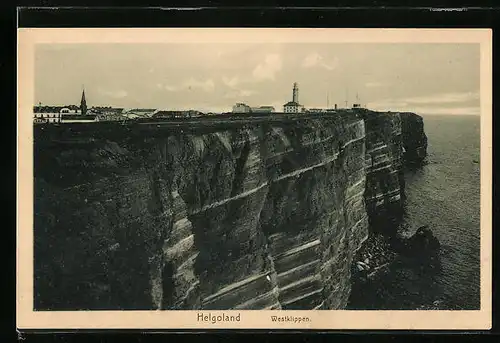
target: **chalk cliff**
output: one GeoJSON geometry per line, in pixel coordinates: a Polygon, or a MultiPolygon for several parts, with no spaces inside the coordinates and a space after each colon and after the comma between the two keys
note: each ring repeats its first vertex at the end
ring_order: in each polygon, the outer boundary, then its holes
{"type": "Polygon", "coordinates": [[[424,157],[426,140],[420,116],[358,110],[325,115],[289,116],[281,115],[251,119],[204,119],[190,123],[121,125],[114,123],[36,126],[34,132],[35,186],[35,309],[341,309],[346,306],[351,288],[350,275],[353,256],[372,229],[390,234],[397,224],[401,209],[404,180],[402,176],[403,146],[407,157],[424,157]]]}

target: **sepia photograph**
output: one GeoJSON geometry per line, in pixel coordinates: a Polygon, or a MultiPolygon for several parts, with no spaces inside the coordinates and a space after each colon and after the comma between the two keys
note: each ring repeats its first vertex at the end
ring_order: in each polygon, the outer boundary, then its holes
{"type": "Polygon", "coordinates": [[[27,224],[17,228],[28,235],[25,264],[18,261],[18,272],[28,275],[26,302],[33,314],[88,313],[87,320],[100,313],[152,313],[175,318],[189,312],[194,325],[239,325],[251,309],[253,318],[266,317],[267,326],[315,327],[316,318],[335,312],[338,319],[395,312],[421,317],[425,313],[485,313],[491,302],[490,278],[491,223],[483,218],[483,188],[489,188],[483,163],[491,163],[491,142],[485,141],[491,114],[491,91],[484,48],[492,37],[482,30],[469,30],[472,37],[454,32],[442,39],[404,40],[379,32],[381,39],[363,40],[363,29],[349,41],[341,30],[252,30],[234,29],[178,31],[157,29],[156,39],[116,39],[100,40],[97,32],[77,34],[56,32],[54,38],[32,43],[25,53],[29,66],[18,117],[27,134],[18,138],[25,148],[27,191],[32,193],[22,201],[30,213],[18,212],[27,224]]]}

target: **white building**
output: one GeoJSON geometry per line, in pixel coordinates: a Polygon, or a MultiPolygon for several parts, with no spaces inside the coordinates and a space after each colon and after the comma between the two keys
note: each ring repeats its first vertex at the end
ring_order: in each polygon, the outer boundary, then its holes
{"type": "Polygon", "coordinates": [[[60,110],[60,114],[81,114],[81,111],[79,110],[75,110],[67,108],[63,108],[60,110]]]}
{"type": "Polygon", "coordinates": [[[81,112],[78,110],[71,109],[67,107],[51,106],[35,106],[33,115],[34,123],[60,123],[62,114],[78,114],[81,112]]]}
{"type": "Polygon", "coordinates": [[[34,113],[34,123],[59,123],[60,121],[60,113],[54,112],[42,112],[40,113],[34,113]]]}
{"type": "Polygon", "coordinates": [[[284,111],[286,113],[300,113],[305,111],[305,108],[299,102],[299,92],[297,83],[294,83],[293,87],[293,91],[292,100],[283,105],[284,111]]]}
{"type": "Polygon", "coordinates": [[[243,103],[238,103],[234,105],[232,111],[234,113],[250,113],[251,111],[251,107],[243,103]]]}
{"type": "Polygon", "coordinates": [[[287,113],[299,113],[304,112],[304,106],[296,102],[291,101],[283,105],[284,109],[284,112],[287,113]]]}
{"type": "Polygon", "coordinates": [[[256,113],[270,113],[275,112],[275,108],[272,106],[262,106],[258,107],[251,107],[251,112],[256,113]]]}

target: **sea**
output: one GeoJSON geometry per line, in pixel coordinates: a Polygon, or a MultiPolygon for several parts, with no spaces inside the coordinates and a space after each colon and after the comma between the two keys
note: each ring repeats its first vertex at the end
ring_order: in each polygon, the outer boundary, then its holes
{"type": "Polygon", "coordinates": [[[403,261],[393,264],[386,275],[364,286],[364,298],[366,309],[429,309],[472,310],[480,308],[480,122],[479,116],[438,115],[425,115],[424,120],[424,129],[428,139],[428,153],[427,164],[416,169],[405,171],[406,189],[406,207],[402,227],[407,235],[412,235],[419,226],[428,225],[441,244],[441,248],[438,268],[421,270],[403,261]]]}

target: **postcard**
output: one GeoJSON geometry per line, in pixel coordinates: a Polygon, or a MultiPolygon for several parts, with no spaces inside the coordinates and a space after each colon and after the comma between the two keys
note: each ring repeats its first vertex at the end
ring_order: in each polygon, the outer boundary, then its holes
{"type": "Polygon", "coordinates": [[[333,329],[356,330],[368,329],[454,330],[491,328],[492,256],[492,32],[484,29],[311,29],[243,28],[18,28],[17,328],[22,329],[333,329]]]}

